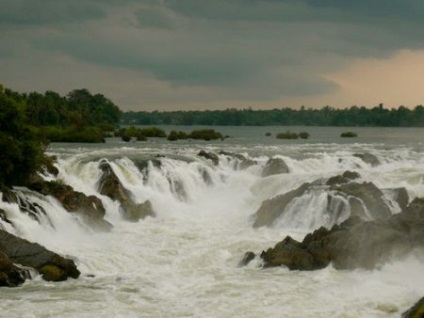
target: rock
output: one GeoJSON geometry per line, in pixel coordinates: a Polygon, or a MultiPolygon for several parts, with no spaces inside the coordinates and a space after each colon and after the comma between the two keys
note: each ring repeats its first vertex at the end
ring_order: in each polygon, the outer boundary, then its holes
{"type": "Polygon", "coordinates": [[[353,156],[357,157],[363,160],[364,162],[369,164],[374,167],[380,165],[380,161],[379,160],[376,156],[369,153],[357,153],[353,155],[353,156]]]}
{"type": "Polygon", "coordinates": [[[201,157],[203,157],[207,159],[212,161],[215,164],[213,165],[218,165],[219,163],[219,158],[216,154],[209,152],[207,152],[203,150],[201,150],[197,155],[201,157]]]}
{"type": "Polygon", "coordinates": [[[136,222],[147,217],[148,216],[155,216],[155,212],[154,211],[151,203],[150,200],[146,200],[146,201],[140,204],[136,205],[130,209],[129,208],[125,214],[124,212],[124,218],[129,221],[134,222],[136,222]]]}
{"type": "Polygon", "coordinates": [[[274,247],[262,252],[261,257],[264,262],[264,267],[277,266],[286,266],[292,270],[311,270],[320,269],[332,263],[335,269],[350,269],[359,268],[372,269],[394,258],[402,257],[417,247],[424,247],[424,197],[412,201],[405,210],[386,219],[380,219],[372,221],[365,221],[358,217],[351,217],[339,225],[335,225],[329,230],[323,227],[305,236],[301,243],[289,237],[278,243],[274,247]]]}
{"type": "Polygon", "coordinates": [[[254,216],[254,220],[253,227],[270,226],[282,215],[286,206],[294,199],[303,195],[310,187],[311,183],[306,183],[296,189],[268,200],[264,201],[260,207],[257,211],[254,216]]]}
{"type": "Polygon", "coordinates": [[[240,154],[223,151],[220,151],[219,153],[220,155],[224,155],[231,158],[238,160],[239,162],[238,168],[243,170],[248,168],[249,167],[257,164],[258,163],[254,160],[249,159],[244,156],[245,155],[240,154]]]}
{"type": "Polygon", "coordinates": [[[11,221],[7,218],[7,216],[6,212],[2,209],[0,209],[0,228],[2,227],[1,223],[3,222],[8,223],[12,225],[13,225],[11,221]]]}
{"type": "Polygon", "coordinates": [[[358,216],[365,220],[385,219],[391,216],[391,211],[385,200],[383,192],[370,182],[358,183],[351,182],[344,184],[331,186],[329,190],[337,192],[335,193],[348,199],[351,211],[351,216],[358,216]]]}
{"type": "Polygon", "coordinates": [[[156,216],[152,208],[151,202],[147,201],[141,204],[136,204],[133,200],[130,193],[122,184],[119,179],[113,171],[110,165],[106,160],[102,160],[99,164],[99,168],[101,169],[103,173],[100,179],[98,187],[101,194],[109,197],[113,200],[120,202],[122,209],[122,215],[124,219],[131,221],[137,221],[142,218],[149,216],[156,216]]]}
{"type": "Polygon", "coordinates": [[[335,185],[340,184],[344,184],[348,183],[352,180],[354,180],[360,178],[360,174],[356,172],[349,171],[345,171],[342,175],[335,176],[330,178],[326,181],[326,185],[332,186],[335,185]]]}
{"type": "MultiPolygon", "coordinates": [[[[370,182],[358,183],[350,180],[342,175],[329,178],[326,182],[320,179],[310,183],[306,183],[295,189],[286,193],[264,201],[253,216],[253,227],[271,226],[288,211],[285,209],[292,203],[294,199],[299,198],[307,194],[314,196],[327,192],[326,218],[332,222],[339,222],[349,217],[346,211],[350,210],[350,216],[358,216],[365,220],[385,219],[390,217],[392,213],[383,192],[370,182]]],[[[299,216],[302,212],[303,211],[299,211],[299,216]]],[[[334,223],[329,223],[330,226],[334,223]]]]}
{"type": "Polygon", "coordinates": [[[423,297],[418,301],[408,310],[402,314],[402,318],[420,318],[424,317],[424,297],[423,297]]]}
{"type": "MultiPolygon", "coordinates": [[[[10,262],[33,268],[40,273],[43,279],[50,281],[62,281],[71,278],[79,278],[80,273],[75,264],[72,260],[63,257],[51,251],[36,243],[32,243],[24,239],[15,236],[5,231],[0,230],[0,252],[5,255],[10,262]]],[[[7,267],[8,265],[6,260],[3,266],[7,267]]]]}
{"type": "Polygon", "coordinates": [[[42,194],[52,196],[56,198],[68,212],[74,213],[81,217],[87,224],[96,229],[105,231],[109,230],[113,227],[108,221],[104,220],[105,212],[104,206],[99,198],[93,195],[87,196],[83,193],[74,190],[71,186],[62,184],[54,181],[49,182],[46,181],[30,184],[29,188],[42,194]]]}
{"type": "Polygon", "coordinates": [[[240,267],[248,265],[254,258],[255,260],[256,254],[250,251],[249,251],[247,252],[246,252],[242,259],[239,263],[239,265],[240,267]]]}
{"type": "Polygon", "coordinates": [[[17,287],[25,282],[27,278],[30,278],[30,275],[28,271],[24,269],[18,267],[11,262],[7,256],[7,255],[0,251],[0,287],[17,287]]]}
{"type": "Polygon", "coordinates": [[[270,158],[266,163],[263,169],[262,173],[262,177],[266,177],[272,175],[284,173],[289,173],[289,169],[287,165],[283,159],[279,158],[270,158]]]}

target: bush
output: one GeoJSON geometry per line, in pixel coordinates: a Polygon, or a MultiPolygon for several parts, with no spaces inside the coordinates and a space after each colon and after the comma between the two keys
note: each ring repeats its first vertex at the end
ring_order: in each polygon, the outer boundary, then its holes
{"type": "Polygon", "coordinates": [[[158,137],[162,138],[166,137],[166,133],[162,129],[155,127],[150,127],[146,128],[139,129],[139,131],[146,137],[158,137]]]}
{"type": "Polygon", "coordinates": [[[300,138],[303,139],[308,139],[310,135],[308,132],[300,132],[299,135],[300,138]]]}
{"type": "Polygon", "coordinates": [[[220,133],[212,129],[204,129],[202,130],[196,130],[192,131],[189,135],[189,138],[194,139],[201,139],[206,141],[220,139],[224,139],[224,136],[220,133]]]}
{"type": "Polygon", "coordinates": [[[268,137],[272,135],[270,134],[272,133],[268,132],[264,135],[268,137]]]}
{"type": "Polygon", "coordinates": [[[276,136],[277,139],[298,139],[298,137],[299,137],[297,133],[292,132],[288,130],[288,131],[282,133],[278,133],[276,136]]]}
{"type": "Polygon", "coordinates": [[[340,136],[340,137],[349,138],[357,137],[357,133],[349,131],[347,132],[342,132],[340,136]]]}

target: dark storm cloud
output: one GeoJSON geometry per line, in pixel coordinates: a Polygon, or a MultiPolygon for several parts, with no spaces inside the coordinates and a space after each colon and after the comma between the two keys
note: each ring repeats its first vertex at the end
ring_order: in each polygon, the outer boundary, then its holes
{"type": "Polygon", "coordinates": [[[424,1],[420,0],[252,0],[97,0],[74,1],[62,0],[0,0],[0,39],[3,44],[0,48],[0,57],[18,61],[32,54],[42,59],[43,53],[57,54],[99,67],[110,67],[139,72],[141,77],[148,76],[176,89],[183,87],[202,88],[202,95],[186,97],[192,100],[243,99],[256,100],[278,98],[282,96],[304,96],[334,91],[338,87],[319,75],[345,66],[352,58],[363,57],[387,58],[399,49],[419,49],[424,47],[424,1]]]}

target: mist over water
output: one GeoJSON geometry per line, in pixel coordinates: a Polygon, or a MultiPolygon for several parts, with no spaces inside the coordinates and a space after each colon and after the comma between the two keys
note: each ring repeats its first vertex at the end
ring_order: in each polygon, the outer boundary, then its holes
{"type": "MultiPolygon", "coordinates": [[[[153,139],[144,143],[124,143],[114,139],[103,145],[55,144],[47,151],[58,157],[59,175],[47,177],[71,185],[76,191],[98,196],[106,207],[106,219],[114,225],[110,233],[96,232],[62,207],[55,199],[42,196],[26,189],[15,189],[28,200],[36,203],[47,212],[39,222],[19,210],[17,205],[0,202],[0,206],[16,226],[3,225],[10,232],[43,245],[49,249],[74,258],[82,274],[79,279],[58,283],[45,282],[38,277],[18,288],[1,290],[0,312],[7,313],[7,317],[293,317],[397,317],[424,294],[424,250],[417,250],[402,259],[396,259],[374,270],[335,270],[331,266],[322,270],[308,272],[290,271],[286,268],[261,269],[258,260],[244,267],[237,266],[246,251],[259,252],[274,245],[287,235],[300,240],[309,232],[321,226],[329,227],[346,219],[349,214],[348,206],[341,198],[332,203],[339,212],[338,218],[328,217],[326,201],[328,193],[318,190],[293,201],[284,215],[271,227],[252,228],[252,217],[264,201],[297,188],[304,183],[341,174],[346,170],[355,171],[361,175],[360,182],[372,182],[381,189],[405,187],[411,199],[424,196],[424,144],[416,135],[423,136],[424,130],[392,129],[385,134],[379,129],[357,129],[360,138],[342,141],[336,128],[301,128],[312,133],[309,140],[285,141],[265,136],[265,132],[285,131],[276,127],[224,127],[216,129],[233,137],[224,141],[210,142],[179,141],[174,143],[153,139]],[[157,215],[134,223],[122,220],[120,204],[98,193],[98,184],[101,174],[99,161],[106,159],[119,179],[138,204],[150,200],[157,215]],[[216,153],[222,151],[241,154],[257,163],[242,170],[240,159],[224,154],[219,155],[219,164],[198,156],[200,149],[216,153]],[[283,158],[289,168],[289,173],[261,177],[262,170],[268,158],[283,158]],[[375,167],[356,157],[356,153],[371,153],[382,163],[375,167]],[[138,165],[148,159],[149,163],[142,170],[138,165]]],[[[399,213],[399,207],[392,202],[391,213],[399,213]]]]}

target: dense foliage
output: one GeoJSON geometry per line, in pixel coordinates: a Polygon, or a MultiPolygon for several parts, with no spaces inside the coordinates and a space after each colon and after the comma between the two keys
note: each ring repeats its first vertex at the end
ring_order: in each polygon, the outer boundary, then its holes
{"type": "Polygon", "coordinates": [[[15,92],[0,85],[0,183],[7,186],[27,184],[44,163],[48,161],[44,153],[45,148],[48,143],[53,141],[72,142],[99,142],[104,139],[105,131],[111,131],[118,125],[121,113],[118,107],[101,94],[91,95],[86,89],[74,90],[64,97],[50,90],[43,94],[34,92],[29,94],[15,92]]]}
{"type": "Polygon", "coordinates": [[[156,111],[152,112],[127,112],[122,115],[122,124],[133,125],[250,125],[255,125],[259,126],[272,125],[296,125],[319,126],[356,126],[415,127],[424,127],[424,107],[420,105],[411,110],[403,106],[391,109],[387,109],[381,104],[375,107],[371,108],[353,106],[347,109],[337,109],[327,106],[320,109],[312,109],[303,107],[298,110],[288,108],[267,110],[238,109],[231,109],[211,111],[183,111],[161,112],[156,111]]]}
{"type": "Polygon", "coordinates": [[[44,147],[41,141],[32,134],[25,121],[25,104],[14,99],[6,94],[2,86],[0,86],[0,179],[0,183],[7,186],[16,185],[23,185],[27,183],[30,177],[39,167],[44,159],[44,147]]]}

